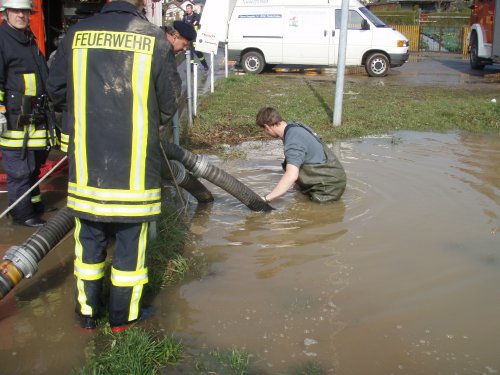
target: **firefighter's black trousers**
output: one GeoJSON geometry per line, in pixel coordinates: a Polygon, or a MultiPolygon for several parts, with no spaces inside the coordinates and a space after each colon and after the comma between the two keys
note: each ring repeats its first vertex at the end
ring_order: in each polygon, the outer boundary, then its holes
{"type": "Polygon", "coordinates": [[[109,322],[112,327],[120,326],[136,320],[140,317],[140,305],[143,289],[148,280],[146,262],[146,249],[149,223],[110,223],[96,222],[75,218],[75,266],[74,271],[76,279],[76,312],[83,316],[98,317],[101,313],[101,296],[105,271],[105,262],[107,254],[107,248],[110,238],[116,237],[115,247],[112,255],[111,278],[109,305],[109,322]]]}
{"type": "MultiPolygon", "coordinates": [[[[7,177],[8,203],[11,205],[31,188],[38,180],[41,165],[46,161],[48,153],[46,150],[26,150],[24,157],[23,159],[21,149],[8,149],[2,148],[2,154],[3,164],[7,177]]],[[[21,223],[36,216],[34,204],[40,203],[40,190],[37,186],[33,191],[17,204],[10,212],[12,219],[16,222],[21,223]]]]}

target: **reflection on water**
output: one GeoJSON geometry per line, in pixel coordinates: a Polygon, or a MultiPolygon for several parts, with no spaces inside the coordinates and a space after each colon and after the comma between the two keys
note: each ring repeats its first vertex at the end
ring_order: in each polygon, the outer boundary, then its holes
{"type": "MultiPolygon", "coordinates": [[[[243,348],[253,355],[251,372],[257,374],[291,373],[299,366],[310,361],[317,362],[326,373],[353,374],[447,374],[495,373],[500,371],[500,322],[499,273],[500,257],[499,225],[500,205],[500,136],[401,132],[390,136],[364,138],[341,143],[339,154],[348,175],[348,187],[341,201],[317,206],[295,191],[273,204],[277,210],[267,214],[251,212],[233,197],[205,181],[215,198],[215,204],[194,209],[186,253],[206,257],[211,268],[205,277],[165,290],[154,301],[157,313],[147,325],[179,337],[194,355],[201,348],[243,348]]],[[[68,249],[57,249],[38,274],[0,304],[0,331],[9,333],[0,347],[1,373],[66,373],[82,364],[87,338],[78,334],[73,319],[72,280],[68,249]]],[[[259,193],[267,192],[281,178],[281,146],[274,142],[252,142],[238,147],[247,155],[246,160],[212,161],[259,193]]]]}

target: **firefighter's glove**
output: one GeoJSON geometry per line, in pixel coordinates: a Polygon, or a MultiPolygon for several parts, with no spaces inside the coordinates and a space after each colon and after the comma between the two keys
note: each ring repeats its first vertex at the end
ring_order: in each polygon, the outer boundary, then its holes
{"type": "Polygon", "coordinates": [[[6,130],[7,132],[7,120],[5,116],[5,112],[4,111],[0,111],[0,135],[2,135],[6,130]]]}

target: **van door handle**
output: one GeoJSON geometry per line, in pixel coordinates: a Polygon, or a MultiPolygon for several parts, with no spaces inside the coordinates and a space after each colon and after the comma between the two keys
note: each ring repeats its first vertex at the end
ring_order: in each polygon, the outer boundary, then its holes
{"type": "Polygon", "coordinates": [[[327,30],[324,30],[324,37],[328,36],[327,35],[327,30]]]}
{"type": "Polygon", "coordinates": [[[336,36],[335,35],[335,30],[332,30],[332,37],[336,36]]]}

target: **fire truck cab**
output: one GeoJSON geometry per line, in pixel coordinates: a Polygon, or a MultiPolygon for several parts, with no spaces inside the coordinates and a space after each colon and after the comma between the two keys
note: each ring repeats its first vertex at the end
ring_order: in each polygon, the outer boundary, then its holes
{"type": "Polygon", "coordinates": [[[474,0],[471,7],[472,11],[471,18],[471,31],[469,35],[470,61],[471,68],[477,70],[483,69],[486,65],[490,65],[494,63],[500,63],[500,0],[474,0]]]}

